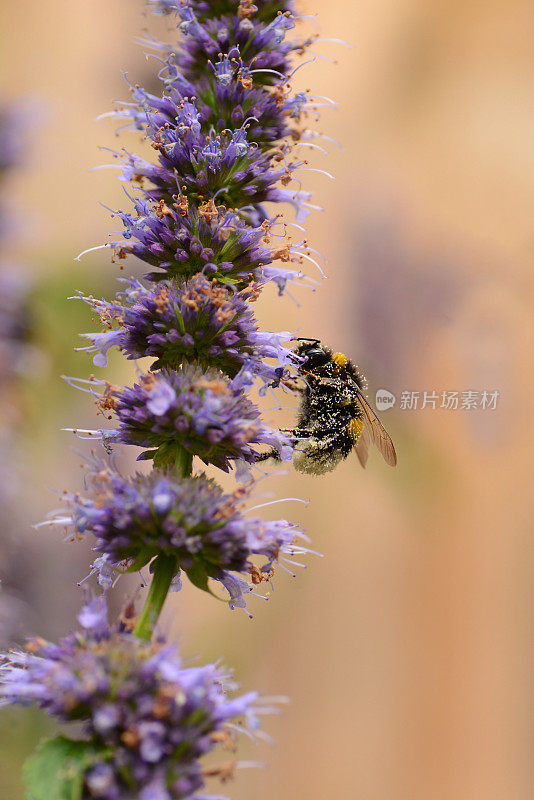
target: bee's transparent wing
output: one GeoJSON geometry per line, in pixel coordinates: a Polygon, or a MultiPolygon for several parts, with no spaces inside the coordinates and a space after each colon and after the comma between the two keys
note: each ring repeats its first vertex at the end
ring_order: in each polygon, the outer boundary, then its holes
{"type": "Polygon", "coordinates": [[[365,469],[368,458],[368,454],[370,441],[369,436],[367,432],[367,429],[364,425],[364,427],[354,446],[357,456],[362,467],[365,469]]]}
{"type": "Polygon", "coordinates": [[[392,440],[377,416],[362,393],[359,390],[358,395],[359,403],[363,413],[365,425],[361,435],[358,440],[355,447],[360,462],[364,467],[367,460],[369,444],[372,443],[377,447],[388,465],[392,466],[396,466],[397,462],[397,455],[392,440]]]}

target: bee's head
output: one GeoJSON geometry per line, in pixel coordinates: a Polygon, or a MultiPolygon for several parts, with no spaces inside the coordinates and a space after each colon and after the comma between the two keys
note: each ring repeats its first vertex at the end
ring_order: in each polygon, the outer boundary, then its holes
{"type": "Polygon", "coordinates": [[[309,340],[300,340],[295,352],[304,359],[302,368],[309,370],[321,367],[327,364],[331,361],[331,355],[330,351],[322,347],[319,340],[309,340]]]}

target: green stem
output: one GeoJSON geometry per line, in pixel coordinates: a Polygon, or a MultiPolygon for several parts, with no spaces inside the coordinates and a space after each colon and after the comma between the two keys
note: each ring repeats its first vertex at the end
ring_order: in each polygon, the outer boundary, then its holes
{"type": "MultiPolygon", "coordinates": [[[[172,580],[178,569],[178,559],[174,556],[161,553],[155,558],[152,565],[153,578],[142,610],[139,616],[134,632],[137,637],[149,641],[166,599],[172,580]]],[[[192,454],[180,447],[175,458],[175,469],[185,477],[190,476],[192,469],[192,454]]]]}
{"type": "Polygon", "coordinates": [[[177,471],[181,472],[184,477],[190,476],[192,471],[192,465],[193,455],[188,451],[181,447],[177,448],[177,453],[175,461],[175,467],[177,471]]]}
{"type": "Polygon", "coordinates": [[[177,570],[178,562],[176,557],[161,554],[153,561],[153,576],[146,600],[137,622],[134,632],[140,639],[150,640],[151,636],[164,604],[172,580],[177,570]]]}

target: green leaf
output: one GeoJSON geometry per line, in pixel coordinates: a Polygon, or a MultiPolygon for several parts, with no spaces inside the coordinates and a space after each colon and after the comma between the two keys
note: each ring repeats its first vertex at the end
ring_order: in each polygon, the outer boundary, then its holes
{"type": "Polygon", "coordinates": [[[97,752],[90,742],[69,740],[61,735],[53,739],[49,739],[40,744],[36,752],[26,760],[23,769],[23,777],[26,790],[26,800],[80,800],[82,795],[84,774],[91,765],[98,761],[106,760],[110,755],[109,751],[97,752]]]}
{"type": "MultiPolygon", "coordinates": [[[[161,444],[156,450],[147,451],[146,452],[154,455],[146,455],[147,459],[153,457],[154,461],[154,467],[164,469],[166,469],[173,465],[176,457],[176,449],[179,446],[172,442],[161,444]]],[[[143,453],[143,458],[145,457],[145,453],[143,453]]]]}
{"type": "Polygon", "coordinates": [[[130,573],[137,572],[141,569],[153,558],[154,554],[151,548],[145,546],[129,566],[123,569],[118,570],[122,573],[130,573]]]}
{"type": "Polygon", "coordinates": [[[208,584],[208,580],[209,576],[203,564],[196,560],[191,567],[184,570],[192,584],[198,588],[210,594],[215,597],[215,596],[208,584]]]}
{"type": "Polygon", "coordinates": [[[150,460],[154,458],[155,454],[157,453],[157,449],[150,449],[152,450],[147,450],[140,454],[137,458],[138,461],[146,460],[150,460]]]}

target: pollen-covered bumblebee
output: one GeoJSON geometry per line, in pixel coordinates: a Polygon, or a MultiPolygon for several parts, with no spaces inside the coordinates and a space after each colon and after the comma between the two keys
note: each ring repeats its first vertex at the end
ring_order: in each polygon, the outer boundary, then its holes
{"type": "Polygon", "coordinates": [[[396,466],[397,458],[392,440],[363,394],[365,382],[355,366],[344,354],[335,352],[324,346],[316,339],[300,339],[294,353],[304,359],[298,368],[298,374],[304,383],[303,387],[291,385],[301,396],[297,427],[287,432],[295,438],[294,466],[298,471],[314,474],[323,474],[333,470],[354,448],[362,466],[366,465],[370,443],[376,445],[389,465],[396,466]]]}

